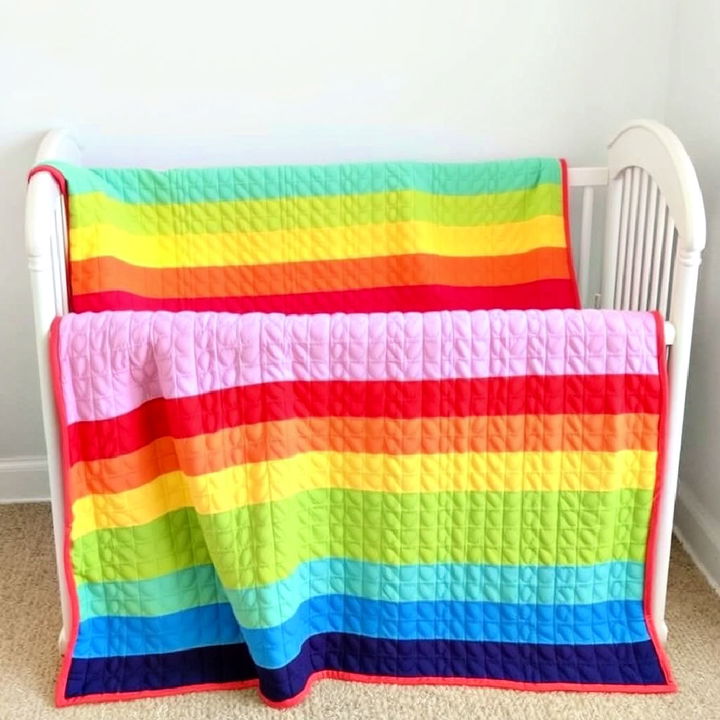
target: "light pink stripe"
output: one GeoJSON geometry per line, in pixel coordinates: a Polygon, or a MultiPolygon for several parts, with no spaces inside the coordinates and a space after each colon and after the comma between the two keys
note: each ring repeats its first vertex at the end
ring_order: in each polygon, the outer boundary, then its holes
{"type": "Polygon", "coordinates": [[[62,318],[59,330],[60,368],[68,422],[105,419],[123,414],[156,397],[186,397],[236,386],[291,380],[409,380],[536,375],[658,373],[655,320],[651,314],[596,310],[490,311],[311,315],[142,312],[73,313],[62,318]]]}

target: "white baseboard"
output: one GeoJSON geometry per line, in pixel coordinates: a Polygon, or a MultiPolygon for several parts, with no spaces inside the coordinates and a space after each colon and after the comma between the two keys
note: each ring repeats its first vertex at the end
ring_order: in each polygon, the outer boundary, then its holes
{"type": "Polygon", "coordinates": [[[0,504],[49,501],[49,486],[47,460],[45,456],[21,456],[17,457],[0,458],[0,504]]]}
{"type": "Polygon", "coordinates": [[[689,488],[680,484],[675,511],[675,533],[683,546],[713,588],[720,593],[720,521],[711,517],[703,505],[689,488]]]}

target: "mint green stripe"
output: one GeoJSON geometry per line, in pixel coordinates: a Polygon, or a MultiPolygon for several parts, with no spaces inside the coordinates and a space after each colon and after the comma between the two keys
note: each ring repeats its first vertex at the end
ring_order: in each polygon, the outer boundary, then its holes
{"type": "Polygon", "coordinates": [[[84,583],[78,587],[78,600],[81,619],[103,616],[155,616],[169,614],[194,607],[228,602],[228,598],[221,585],[214,567],[209,564],[188,567],[156,578],[137,581],[124,581],[84,583]]]}
{"type": "Polygon", "coordinates": [[[464,564],[402,565],[367,563],[341,558],[325,558],[301,564],[288,578],[277,582],[243,590],[224,590],[212,565],[195,566],[150,580],[83,584],[78,591],[81,619],[108,615],[155,616],[170,614],[198,606],[230,602],[242,611],[249,627],[279,624],[294,614],[302,603],[317,595],[343,594],[371,600],[397,602],[449,601],[570,605],[601,603],[613,600],[641,600],[643,595],[644,564],[637,562],[612,562],[586,566],[501,566],[464,564]]]}
{"type": "Polygon", "coordinates": [[[71,194],[102,192],[110,197],[130,203],[177,203],[246,200],[385,192],[413,189],[424,192],[445,195],[469,195],[505,192],[533,188],[540,184],[561,182],[561,168],[558,160],[550,158],[529,158],[493,162],[445,164],[404,162],[321,165],[275,166],[156,170],[119,168],[84,168],[61,162],[50,163],[61,171],[68,180],[71,194]]]}

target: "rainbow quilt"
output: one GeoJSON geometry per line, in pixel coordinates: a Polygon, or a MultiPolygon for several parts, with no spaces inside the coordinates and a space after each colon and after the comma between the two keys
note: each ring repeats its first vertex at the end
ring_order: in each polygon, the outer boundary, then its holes
{"type": "MultiPolygon", "coordinates": [[[[547,310],[318,313],[313,314],[178,312],[73,313],[57,320],[50,335],[65,466],[67,579],[72,597],[73,626],[56,697],[60,705],[203,689],[257,686],[264,701],[280,708],[298,701],[318,677],[380,682],[472,684],[531,689],[663,692],[675,688],[650,618],[652,546],[664,427],[665,381],[662,321],[654,314],[607,311],[547,310]]],[[[184,263],[189,255],[125,242],[132,229],[114,218],[107,237],[94,230],[73,271],[76,306],[119,302],[142,303],[166,287],[145,282],[140,264],[184,263]],[[77,282],[109,252],[129,278],[125,291],[101,276],[81,290],[77,282]]],[[[127,193],[130,203],[142,197],[141,185],[127,193]]],[[[75,206],[70,214],[94,226],[75,206]]],[[[299,274],[292,290],[310,277],[299,274]]]]}
{"type": "Polygon", "coordinates": [[[563,160],[538,158],[474,164],[391,163],[166,170],[128,169],[91,169],[59,163],[34,169],[50,170],[65,190],[69,222],[69,278],[71,305],[73,311],[134,310],[280,312],[286,313],[578,308],[579,301],[569,250],[567,219],[567,171],[563,160]]]}

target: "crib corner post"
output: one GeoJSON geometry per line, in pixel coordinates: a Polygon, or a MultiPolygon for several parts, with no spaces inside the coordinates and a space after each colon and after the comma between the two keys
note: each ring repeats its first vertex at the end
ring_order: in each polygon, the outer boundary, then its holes
{"type": "Polygon", "coordinates": [[[63,490],[59,436],[51,377],[49,342],[50,328],[55,317],[67,311],[67,294],[65,282],[66,251],[63,200],[56,183],[48,173],[42,172],[33,175],[28,184],[26,202],[25,235],[33,302],[36,348],[38,361],[44,435],[48,461],[49,489],[51,503],[56,563],[60,588],[60,598],[62,625],[58,641],[61,654],[66,651],[70,626],[70,603],[65,581],[64,535],[65,527],[63,490]]]}
{"type": "Polygon", "coordinates": [[[652,582],[652,602],[651,611],[653,622],[661,642],[666,643],[668,632],[665,616],[668,577],[675,503],[678,489],[678,477],[693,326],[695,302],[702,247],[704,247],[704,222],[700,228],[702,238],[679,237],[671,299],[670,321],[675,331],[673,343],[669,351],[668,372],[668,400],[663,483],[659,500],[652,582]]]}

